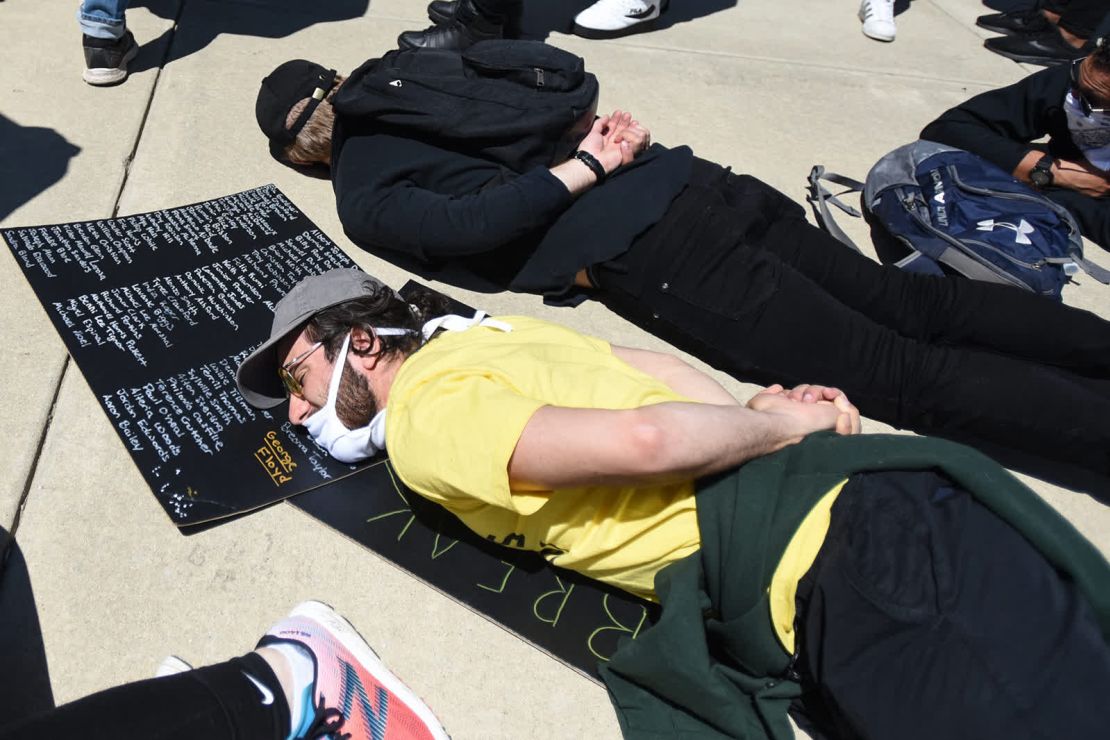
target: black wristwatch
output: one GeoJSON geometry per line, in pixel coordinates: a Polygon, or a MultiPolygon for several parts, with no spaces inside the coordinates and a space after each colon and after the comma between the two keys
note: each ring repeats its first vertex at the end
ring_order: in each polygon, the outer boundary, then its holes
{"type": "Polygon", "coordinates": [[[1045,154],[1034,166],[1029,173],[1030,180],[1035,187],[1039,189],[1047,188],[1053,184],[1054,177],[1052,171],[1052,166],[1055,162],[1054,158],[1049,154],[1045,154]]]}

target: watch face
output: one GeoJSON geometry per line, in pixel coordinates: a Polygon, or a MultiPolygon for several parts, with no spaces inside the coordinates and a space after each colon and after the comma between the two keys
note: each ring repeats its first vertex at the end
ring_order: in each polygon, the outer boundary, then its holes
{"type": "Polygon", "coordinates": [[[1030,178],[1033,184],[1038,187],[1044,187],[1050,184],[1052,180],[1051,172],[1038,168],[1034,168],[1030,173],[1030,178]]]}

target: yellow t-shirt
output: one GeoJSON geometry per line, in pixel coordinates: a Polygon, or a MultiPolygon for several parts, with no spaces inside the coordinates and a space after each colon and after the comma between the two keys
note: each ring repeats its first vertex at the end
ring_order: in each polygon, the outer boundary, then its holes
{"type": "Polygon", "coordinates": [[[442,334],[403,363],[390,390],[386,418],[386,444],[393,465],[402,481],[418,493],[446,507],[479,535],[501,544],[540,552],[548,561],[654,600],[653,576],[666,565],[694,553],[700,544],[692,482],[652,487],[585,487],[542,492],[510,490],[507,466],[524,427],[536,410],[545,405],[582,408],[625,409],[684,399],[654,377],[641,372],[614,356],[608,343],[547,322],[524,317],[498,317],[513,326],[511,333],[483,327],[442,334]]]}

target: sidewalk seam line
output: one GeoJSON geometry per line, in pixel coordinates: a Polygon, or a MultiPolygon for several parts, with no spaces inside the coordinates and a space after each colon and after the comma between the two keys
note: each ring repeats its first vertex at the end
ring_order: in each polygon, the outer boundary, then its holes
{"type": "Polygon", "coordinates": [[[71,359],[67,352],[64,358],[62,367],[49,408],[42,432],[38,440],[24,486],[17,504],[9,532],[13,543],[17,534],[22,519],[22,515],[31,491],[44,447],[53,422],[61,388],[71,363],[71,359]]]}
{"type": "Polygon", "coordinates": [[[119,214],[119,207],[129,179],[131,169],[148,120],[153,101],[160,82],[161,75],[169,58],[171,49],[176,35],[176,31],[187,0],[179,0],[177,13],[174,18],[167,40],[163,56],[158,66],[134,141],[131,149],[124,163],[123,175],[112,208],[111,218],[117,218],[119,214]]]}

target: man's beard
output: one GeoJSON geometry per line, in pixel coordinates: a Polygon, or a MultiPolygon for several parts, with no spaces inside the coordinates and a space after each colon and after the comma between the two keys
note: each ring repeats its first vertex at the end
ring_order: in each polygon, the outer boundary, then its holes
{"type": "Polygon", "coordinates": [[[335,406],[337,418],[349,429],[353,430],[367,426],[372,418],[376,415],[379,409],[379,404],[374,396],[366,378],[346,362],[340,380],[340,384],[335,406]]]}

